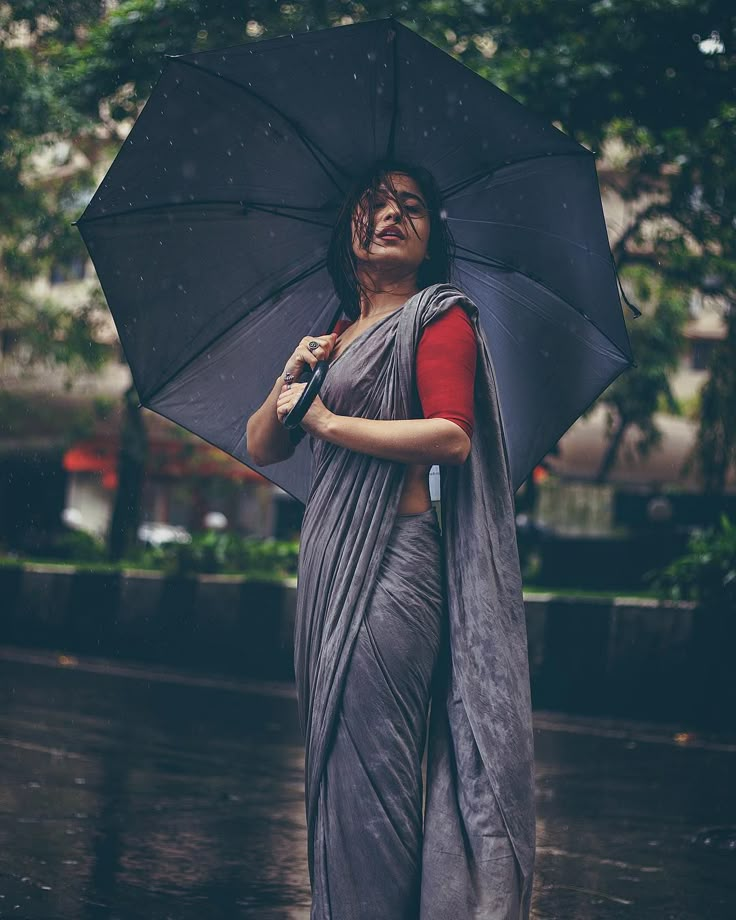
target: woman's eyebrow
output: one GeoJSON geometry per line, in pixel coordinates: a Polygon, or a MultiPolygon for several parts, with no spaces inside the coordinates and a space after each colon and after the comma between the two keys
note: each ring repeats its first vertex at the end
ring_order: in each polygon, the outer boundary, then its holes
{"type": "MultiPolygon", "coordinates": [[[[398,197],[405,200],[409,198],[413,198],[419,201],[422,205],[426,207],[426,204],[420,195],[409,191],[402,191],[398,193],[398,197]]],[[[379,192],[379,196],[385,195],[386,191],[382,189],[379,192]]]]}

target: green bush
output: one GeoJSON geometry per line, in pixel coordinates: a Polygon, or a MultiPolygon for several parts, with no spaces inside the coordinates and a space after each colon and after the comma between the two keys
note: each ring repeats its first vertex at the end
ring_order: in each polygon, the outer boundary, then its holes
{"type": "Polygon", "coordinates": [[[299,541],[280,541],[270,538],[264,539],[250,536],[246,537],[226,532],[208,531],[193,535],[190,543],[169,543],[147,549],[142,554],[141,561],[144,565],[162,569],[169,574],[222,573],[261,575],[276,577],[296,575],[299,549],[299,541]]]}
{"type": "Polygon", "coordinates": [[[683,599],[696,601],[702,606],[717,609],[729,609],[736,612],[736,523],[730,521],[726,515],[722,513],[719,525],[693,533],[688,542],[688,552],[663,569],[650,572],[645,576],[660,597],[677,600],[683,599]]]}
{"type": "Polygon", "coordinates": [[[106,561],[106,549],[104,541],[86,532],[69,530],[54,536],[49,544],[48,555],[53,558],[66,561],[97,562],[106,561]]]}

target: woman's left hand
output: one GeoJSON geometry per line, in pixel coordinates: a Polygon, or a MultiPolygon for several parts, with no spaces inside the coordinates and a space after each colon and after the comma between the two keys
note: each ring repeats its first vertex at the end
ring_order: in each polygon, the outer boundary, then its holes
{"type": "MultiPolygon", "coordinates": [[[[333,414],[324,404],[317,394],[299,425],[314,436],[319,436],[326,424],[333,414]]],[[[285,417],[295,404],[308,384],[304,383],[293,383],[288,386],[285,382],[277,399],[276,410],[278,419],[282,424],[285,417]]]]}

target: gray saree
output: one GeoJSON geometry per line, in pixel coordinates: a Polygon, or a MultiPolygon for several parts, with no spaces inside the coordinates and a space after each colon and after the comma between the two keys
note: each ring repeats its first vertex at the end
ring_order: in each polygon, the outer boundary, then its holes
{"type": "Polygon", "coordinates": [[[305,789],[312,920],[419,920],[528,918],[535,851],[534,760],[525,619],[509,471],[491,362],[475,304],[454,286],[437,283],[417,293],[402,306],[359,334],[333,361],[319,397],[336,414],[382,419],[412,418],[415,354],[421,330],[431,319],[457,302],[467,310],[476,329],[478,352],[474,398],[475,423],[470,454],[464,464],[441,468],[441,533],[433,510],[416,515],[397,515],[406,465],[342,448],[310,435],[313,472],[301,530],[294,651],[298,705],[305,746],[305,789]],[[427,738],[426,800],[422,812],[420,763],[427,738]]]}

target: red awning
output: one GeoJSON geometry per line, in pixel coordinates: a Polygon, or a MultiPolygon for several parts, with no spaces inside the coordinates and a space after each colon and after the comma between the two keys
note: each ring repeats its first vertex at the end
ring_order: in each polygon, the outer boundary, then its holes
{"type": "MultiPolygon", "coordinates": [[[[221,477],[237,481],[268,482],[261,475],[217,448],[202,441],[198,443],[187,440],[154,438],[150,440],[146,465],[146,475],[159,478],[180,478],[192,476],[211,477],[221,477]]],[[[119,446],[117,439],[97,437],[77,442],[63,454],[63,468],[69,472],[93,472],[101,474],[103,486],[113,490],[117,485],[117,469],[119,446]]]]}

